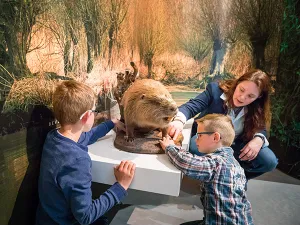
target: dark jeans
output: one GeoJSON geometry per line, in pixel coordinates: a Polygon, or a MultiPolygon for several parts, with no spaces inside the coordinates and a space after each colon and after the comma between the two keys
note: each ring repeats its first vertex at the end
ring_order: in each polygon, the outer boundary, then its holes
{"type": "MultiPolygon", "coordinates": [[[[247,144],[240,140],[236,140],[234,144],[231,146],[234,151],[234,155],[235,159],[239,162],[242,168],[244,169],[247,180],[252,179],[272,170],[275,169],[278,163],[278,160],[273,152],[270,148],[266,147],[261,148],[257,156],[254,160],[250,161],[242,161],[239,159],[240,151],[243,147],[247,144]]],[[[193,154],[200,155],[198,156],[203,156],[204,154],[199,152],[197,148],[195,140],[196,140],[196,135],[191,138],[189,151],[193,154]]]]}

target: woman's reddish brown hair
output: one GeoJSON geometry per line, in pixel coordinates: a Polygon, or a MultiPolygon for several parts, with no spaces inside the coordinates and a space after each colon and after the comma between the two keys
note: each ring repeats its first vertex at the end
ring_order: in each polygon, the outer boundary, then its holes
{"type": "Polygon", "coordinates": [[[247,114],[245,115],[244,130],[243,139],[247,141],[251,140],[255,133],[266,128],[266,124],[270,123],[271,116],[270,109],[270,99],[269,95],[271,91],[271,87],[270,80],[269,76],[264,72],[257,69],[253,69],[244,74],[240,78],[233,80],[226,80],[219,83],[219,87],[223,90],[226,96],[227,100],[225,100],[225,104],[230,108],[234,108],[233,101],[233,95],[236,88],[238,84],[244,81],[251,81],[255,83],[258,87],[260,91],[260,95],[257,99],[247,106],[248,110],[247,114]]]}

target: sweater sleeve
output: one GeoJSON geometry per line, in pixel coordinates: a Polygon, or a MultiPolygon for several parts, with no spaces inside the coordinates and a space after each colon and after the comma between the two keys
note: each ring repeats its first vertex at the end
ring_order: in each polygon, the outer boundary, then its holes
{"type": "Polygon", "coordinates": [[[184,104],[179,107],[179,111],[183,113],[185,116],[187,120],[193,117],[199,113],[203,111],[208,108],[208,107],[211,103],[213,99],[213,95],[212,91],[213,85],[215,83],[209,83],[207,86],[205,91],[204,91],[194,98],[189,100],[188,102],[184,104]]]}
{"type": "Polygon", "coordinates": [[[89,159],[84,157],[78,159],[72,164],[62,170],[58,179],[58,182],[76,220],[81,224],[88,224],[92,223],[100,217],[111,208],[121,200],[127,193],[123,187],[117,182],[109,188],[106,192],[101,195],[98,199],[92,200],[91,183],[92,179],[90,171],[90,167],[91,163],[89,159]]]}
{"type": "Polygon", "coordinates": [[[114,123],[110,120],[108,120],[91,129],[89,132],[82,133],[82,134],[78,142],[79,143],[85,145],[89,145],[95,143],[99,138],[104,137],[113,127],[114,129],[114,123]]]}
{"type": "Polygon", "coordinates": [[[180,149],[173,145],[169,145],[166,149],[166,153],[169,159],[172,163],[172,164],[186,175],[195,179],[197,179],[206,182],[210,181],[214,179],[215,170],[217,166],[216,162],[211,158],[208,156],[197,156],[190,153],[182,149],[180,149]]]}

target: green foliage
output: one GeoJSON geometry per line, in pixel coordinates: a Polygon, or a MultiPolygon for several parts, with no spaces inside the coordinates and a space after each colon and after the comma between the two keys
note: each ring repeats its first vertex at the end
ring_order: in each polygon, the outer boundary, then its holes
{"type": "Polygon", "coordinates": [[[283,116],[281,114],[286,104],[284,98],[277,99],[276,96],[273,96],[272,99],[273,102],[272,107],[272,124],[271,131],[270,135],[277,138],[277,139],[287,147],[292,146],[298,148],[296,149],[300,149],[300,123],[299,118],[292,118],[291,122],[287,124],[279,117],[283,116]]]}
{"type": "Polygon", "coordinates": [[[208,83],[213,82],[215,82],[221,80],[234,79],[235,76],[233,74],[225,72],[221,74],[214,74],[216,75],[208,74],[203,76],[201,80],[198,79],[199,76],[198,75],[193,77],[193,78],[188,77],[188,79],[186,80],[178,79],[178,78],[175,72],[172,72],[167,70],[166,73],[165,77],[161,80],[163,84],[170,85],[178,84],[185,85],[186,85],[194,89],[205,89],[208,83]]]}
{"type": "Polygon", "coordinates": [[[208,74],[204,76],[203,76],[201,80],[196,80],[193,84],[193,86],[194,88],[205,89],[208,83],[217,81],[222,80],[233,79],[235,75],[225,72],[221,74],[212,75],[214,74],[208,74]]]}
{"type": "Polygon", "coordinates": [[[188,39],[181,45],[183,45],[183,49],[188,52],[189,55],[193,57],[196,61],[201,62],[203,61],[205,57],[207,57],[210,52],[211,52],[212,44],[209,42],[203,39],[199,38],[197,34],[192,34],[194,35],[190,35],[188,39]]]}
{"type": "Polygon", "coordinates": [[[300,37],[299,8],[300,5],[298,0],[285,0],[285,11],[283,16],[282,31],[282,42],[280,48],[279,68],[277,78],[276,76],[275,91],[275,95],[272,99],[272,120],[271,135],[278,139],[284,145],[288,147],[295,147],[300,150],[300,118],[299,114],[300,110],[300,66],[300,51],[299,53],[300,45],[299,41],[300,37]]]}
{"type": "Polygon", "coordinates": [[[162,81],[162,83],[166,84],[167,85],[174,84],[178,83],[178,79],[175,73],[172,72],[167,70],[165,76],[162,81]]]}

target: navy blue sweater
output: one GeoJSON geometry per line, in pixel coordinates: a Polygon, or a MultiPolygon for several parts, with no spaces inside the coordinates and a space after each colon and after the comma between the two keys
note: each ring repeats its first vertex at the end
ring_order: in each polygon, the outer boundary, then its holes
{"type": "Polygon", "coordinates": [[[39,193],[40,203],[37,211],[36,224],[50,225],[51,224],[89,224],[93,222],[103,215],[108,210],[122,199],[127,193],[121,185],[117,182],[113,185],[103,194],[98,199],[92,200],[91,183],[92,182],[91,171],[92,162],[88,154],[88,150],[87,145],[94,143],[98,139],[106,135],[114,126],[113,121],[107,121],[94,128],[89,132],[83,133],[77,143],[72,140],[65,137],[58,133],[56,129],[49,132],[44,145],[42,155],[39,182],[39,193]]]}
{"type": "MultiPolygon", "coordinates": [[[[211,82],[206,86],[206,90],[204,91],[194,98],[189,100],[188,102],[184,104],[179,107],[179,111],[183,113],[185,116],[187,120],[195,116],[199,113],[201,114],[194,120],[204,117],[205,115],[215,113],[227,115],[227,107],[224,106],[224,100],[219,97],[223,94],[223,90],[218,86],[220,85],[216,82],[211,82]]],[[[197,124],[195,121],[192,128],[192,137],[197,131],[197,124]]],[[[266,129],[264,129],[256,132],[261,133],[265,136],[267,136],[267,134],[266,129]]],[[[246,107],[251,107],[253,103],[252,103],[246,107]]],[[[238,137],[236,138],[241,138],[243,134],[243,133],[238,137]]]]}

